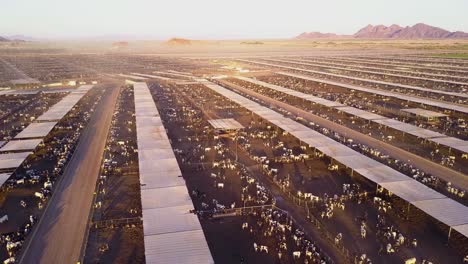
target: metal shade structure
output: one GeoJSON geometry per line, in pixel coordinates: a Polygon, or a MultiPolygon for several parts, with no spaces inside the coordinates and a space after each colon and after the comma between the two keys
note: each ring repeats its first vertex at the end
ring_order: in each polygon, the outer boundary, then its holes
{"type": "Polygon", "coordinates": [[[12,174],[13,173],[0,173],[0,186],[4,186],[3,185],[9,178],[12,174]]]}
{"type": "Polygon", "coordinates": [[[189,231],[168,233],[166,234],[152,235],[144,236],[145,254],[146,263],[167,263],[190,264],[210,264],[214,263],[209,249],[205,243],[199,243],[205,239],[203,231],[202,229],[189,231]]]}
{"type": "MultiPolygon", "coordinates": [[[[287,72],[276,72],[279,74],[283,75],[312,81],[322,83],[333,85],[349,89],[361,91],[374,94],[396,98],[407,101],[429,105],[460,112],[467,114],[468,112],[468,107],[432,100],[426,99],[420,97],[404,95],[399,93],[389,92],[382,90],[367,88],[361,86],[348,84],[326,80],[298,74],[287,72]]],[[[301,70],[296,68],[291,68],[294,70],[301,70]]]]}
{"type": "MultiPolygon", "coordinates": [[[[365,178],[381,186],[402,199],[420,209],[435,219],[443,223],[451,228],[458,228],[462,231],[466,230],[466,227],[459,227],[468,224],[468,207],[448,198],[423,184],[391,168],[345,146],[309,128],[305,127],[307,130],[296,131],[290,129],[290,126],[285,126],[285,130],[303,142],[323,152],[323,153],[358,173],[365,178]],[[332,144],[327,145],[328,141],[332,144]]],[[[267,111],[257,112],[256,110],[261,108],[255,105],[256,103],[230,90],[205,80],[199,81],[212,90],[222,95],[243,107],[264,118],[268,117],[267,111]]],[[[275,123],[282,125],[295,123],[300,124],[288,118],[284,117],[275,119],[275,123]]]]}
{"type": "Polygon", "coordinates": [[[292,67],[283,65],[273,64],[260,62],[245,60],[239,60],[241,61],[274,67],[283,68],[292,70],[313,73],[328,76],[346,79],[368,83],[374,84],[378,84],[396,87],[405,89],[416,90],[427,92],[430,92],[443,95],[456,96],[466,98],[468,98],[468,94],[453,92],[443,91],[420,87],[402,84],[388,82],[370,79],[359,78],[357,77],[353,77],[345,75],[335,74],[327,72],[311,70],[308,69],[292,67]]]}
{"type": "Polygon", "coordinates": [[[239,122],[232,118],[228,118],[226,119],[216,119],[208,120],[208,121],[213,127],[214,128],[218,130],[238,130],[244,128],[239,122]]]}
{"type": "Polygon", "coordinates": [[[424,117],[429,119],[432,118],[436,118],[447,117],[448,115],[437,112],[419,108],[409,108],[407,109],[402,109],[401,111],[413,114],[419,116],[424,117]]]}
{"type": "Polygon", "coordinates": [[[57,121],[63,118],[75,105],[86,93],[88,91],[94,87],[91,85],[85,85],[81,86],[66,96],[60,101],[54,105],[47,111],[43,114],[37,118],[37,121],[57,121]]]}
{"type": "MultiPolygon", "coordinates": [[[[414,136],[431,141],[435,138],[442,138],[440,137],[451,138],[443,134],[416,126],[383,116],[365,111],[357,108],[344,105],[343,104],[328,100],[308,94],[307,94],[283,87],[254,79],[240,76],[236,76],[237,79],[265,87],[277,91],[300,98],[304,100],[319,104],[325,107],[329,107],[356,117],[379,124],[414,136]]],[[[466,152],[466,148],[461,145],[456,146],[452,145],[451,146],[445,145],[462,152],[466,152]]],[[[297,77],[296,75],[284,74],[284,75],[297,77]]],[[[438,143],[443,145],[442,143],[438,143]]]]}
{"type": "Polygon", "coordinates": [[[57,123],[58,122],[43,122],[39,123],[32,123],[29,125],[23,130],[18,134],[15,137],[15,139],[31,138],[44,137],[48,135],[50,131],[54,128],[57,123]]]}
{"type": "Polygon", "coordinates": [[[24,161],[32,152],[20,152],[18,153],[12,153],[0,154],[0,169],[10,169],[15,168],[21,165],[24,161]]]}
{"type": "Polygon", "coordinates": [[[16,151],[33,150],[42,142],[42,139],[26,139],[24,140],[12,140],[10,141],[1,148],[0,147],[0,152],[12,151],[16,151]]]}
{"type": "Polygon", "coordinates": [[[190,211],[194,208],[176,158],[155,103],[146,83],[134,83],[135,109],[140,180],[144,238],[146,263],[214,263],[200,223],[198,217],[190,211]]]}

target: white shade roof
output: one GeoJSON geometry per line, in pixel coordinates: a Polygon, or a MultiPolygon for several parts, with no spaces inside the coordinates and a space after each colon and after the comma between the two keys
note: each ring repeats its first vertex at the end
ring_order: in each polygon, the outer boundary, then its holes
{"type": "Polygon", "coordinates": [[[185,186],[172,186],[174,187],[159,188],[151,189],[147,189],[141,190],[142,206],[143,210],[150,209],[176,206],[189,205],[193,207],[191,199],[185,186]]]}
{"type": "MultiPolygon", "coordinates": [[[[446,224],[451,227],[455,227],[468,224],[468,211],[467,207],[463,205],[448,198],[439,199],[427,200],[413,202],[412,204],[423,211],[432,216],[441,222],[446,224]]],[[[466,231],[466,227],[458,227],[458,229],[466,231]]]]}
{"type": "Polygon", "coordinates": [[[173,79],[166,77],[155,75],[146,74],[136,73],[131,73],[134,75],[146,77],[152,79],[170,80],[174,80],[173,79]]]}
{"type": "Polygon", "coordinates": [[[335,155],[334,159],[346,166],[355,170],[362,169],[373,169],[382,166],[382,164],[366,156],[361,155],[357,155],[355,154],[356,155],[336,156],[335,155]]]}
{"type": "Polygon", "coordinates": [[[447,115],[442,113],[437,112],[419,108],[409,108],[407,109],[402,109],[401,111],[414,114],[420,116],[427,117],[425,118],[440,117],[447,117],[447,115]]]}
{"type": "Polygon", "coordinates": [[[405,181],[400,181],[388,182],[380,183],[380,185],[389,191],[403,199],[409,202],[413,202],[427,200],[446,198],[447,197],[422,184],[414,180],[410,179],[405,181]]]}
{"type": "Polygon", "coordinates": [[[138,152],[141,195],[146,263],[214,263],[206,241],[197,215],[188,212],[194,208],[177,161],[155,104],[146,83],[135,83],[134,86],[138,152]]]}
{"type": "Polygon", "coordinates": [[[10,141],[1,148],[0,147],[0,151],[17,151],[30,150],[34,150],[42,141],[42,139],[25,139],[23,140],[12,140],[10,141]]]}
{"type": "MultiPolygon", "coordinates": [[[[382,184],[384,183],[391,182],[408,181],[409,177],[401,173],[397,172],[390,168],[379,163],[379,165],[375,164],[375,160],[369,167],[365,167],[364,164],[351,164],[351,167],[355,168],[355,171],[364,177],[378,184],[382,184]],[[361,168],[356,168],[357,167],[363,167],[361,168]]],[[[356,159],[356,163],[358,162],[356,159]]]]}
{"type": "Polygon", "coordinates": [[[76,91],[72,92],[66,96],[60,101],[54,105],[47,111],[43,114],[37,118],[37,121],[53,121],[62,119],[75,105],[86,93],[90,89],[94,86],[91,85],[85,85],[85,87],[79,87],[76,91]]]}
{"type": "Polygon", "coordinates": [[[140,179],[141,189],[149,189],[169,187],[180,186],[185,186],[185,181],[182,177],[181,171],[168,171],[164,173],[156,173],[150,172],[144,173],[140,173],[140,179]]]}
{"type": "Polygon", "coordinates": [[[443,145],[448,146],[454,149],[456,149],[464,153],[468,153],[468,141],[462,140],[457,138],[449,137],[445,137],[441,138],[435,138],[431,140],[434,142],[443,145]]]}
{"type": "MultiPolygon", "coordinates": [[[[385,68],[381,68],[361,66],[354,66],[360,69],[353,69],[354,67],[350,68],[351,64],[344,64],[333,62],[334,63],[328,62],[324,63],[323,61],[318,64],[316,60],[314,64],[309,61],[305,64],[303,60],[296,61],[298,60],[290,60],[286,61],[282,60],[272,60],[275,61],[280,61],[290,63],[320,67],[325,67],[323,68],[342,70],[361,73],[369,73],[379,75],[388,76],[399,77],[418,80],[428,80],[433,82],[442,83],[450,83],[458,85],[467,85],[468,83],[462,82],[453,81],[442,79],[436,79],[424,77],[420,77],[411,75],[404,75],[400,74],[388,73],[389,72],[395,72],[399,73],[404,72],[409,73],[413,73],[415,72],[407,71],[397,70],[385,68]],[[376,71],[362,70],[364,69],[381,70],[385,70],[385,72],[380,71],[376,71]],[[337,66],[345,66],[343,67],[335,67],[337,66]]],[[[439,76],[441,74],[436,74],[424,73],[424,75],[439,76]]],[[[445,77],[449,77],[447,74],[445,77]]]]}
{"type": "MultiPolygon", "coordinates": [[[[269,88],[273,90],[282,92],[286,94],[290,95],[328,107],[334,108],[345,113],[389,127],[412,135],[417,137],[431,140],[434,138],[443,137],[447,137],[446,135],[426,129],[421,128],[413,125],[389,118],[363,110],[325,99],[276,85],[250,78],[239,76],[235,78],[269,88]]],[[[306,76],[302,76],[286,73],[279,73],[281,74],[310,80],[313,79],[306,76]]],[[[458,146],[452,147],[459,150],[466,153],[466,148],[458,146]]],[[[284,129],[284,127],[280,124],[273,122],[280,127],[284,129]]],[[[327,81],[323,82],[327,84],[327,81]]]]}
{"type": "Polygon", "coordinates": [[[3,185],[9,178],[12,174],[13,173],[0,173],[0,186],[4,186],[3,185]]]}
{"type": "MultiPolygon", "coordinates": [[[[343,83],[320,79],[298,74],[286,72],[278,72],[278,74],[309,80],[322,83],[339,86],[344,88],[366,92],[396,98],[403,100],[408,101],[439,107],[464,113],[468,113],[468,107],[442,102],[437,101],[413,96],[405,95],[400,93],[388,92],[387,91],[364,87],[356,85],[347,84],[343,83]]],[[[292,68],[293,70],[297,70],[296,68],[292,68]]]]}
{"type": "Polygon", "coordinates": [[[231,130],[235,130],[242,129],[243,127],[239,122],[232,118],[228,118],[226,119],[216,119],[208,120],[209,123],[216,129],[231,130]]]}
{"type": "Polygon", "coordinates": [[[338,110],[349,114],[352,115],[359,117],[363,119],[370,120],[384,119],[388,119],[388,118],[383,116],[365,111],[354,107],[347,106],[345,107],[339,107],[338,110]]]}
{"type": "Polygon", "coordinates": [[[453,226],[452,228],[458,232],[466,237],[468,237],[468,224],[465,224],[461,225],[453,226]]]}
{"type": "Polygon", "coordinates": [[[320,71],[311,70],[302,68],[299,68],[282,65],[266,63],[253,61],[247,61],[247,62],[265,65],[293,70],[306,72],[329,76],[358,81],[374,84],[380,84],[400,88],[434,93],[444,95],[457,96],[459,97],[468,98],[468,94],[453,92],[444,91],[426,88],[408,85],[388,82],[376,80],[349,76],[347,75],[343,75],[320,71]]]}
{"type": "Polygon", "coordinates": [[[0,154],[0,169],[6,169],[15,168],[21,165],[22,162],[33,152],[21,152],[19,153],[12,153],[0,154]]]}
{"type": "Polygon", "coordinates": [[[193,210],[193,206],[189,205],[184,205],[182,206],[175,206],[163,208],[149,209],[143,211],[143,222],[145,233],[145,235],[155,235],[167,233],[181,232],[188,231],[197,230],[201,230],[202,228],[196,214],[190,212],[190,210],[193,210]]]}
{"type": "Polygon", "coordinates": [[[153,73],[161,74],[163,75],[167,75],[171,76],[180,77],[184,79],[191,79],[195,78],[194,76],[185,74],[185,73],[168,72],[154,71],[153,73]]]}
{"type": "Polygon", "coordinates": [[[17,135],[16,134],[15,139],[28,138],[45,137],[54,127],[57,123],[58,122],[43,122],[41,123],[32,123],[29,125],[17,135]]]}
{"type": "Polygon", "coordinates": [[[143,77],[134,75],[126,74],[118,74],[118,76],[128,78],[134,80],[140,81],[143,80],[147,80],[148,78],[143,77]]]}
{"type": "Polygon", "coordinates": [[[144,236],[145,251],[146,263],[156,264],[213,264],[214,262],[210,252],[202,230],[196,230],[192,231],[179,232],[156,235],[152,235],[144,236]]]}
{"type": "Polygon", "coordinates": [[[316,147],[319,150],[326,155],[333,158],[333,157],[346,156],[360,156],[361,154],[341,144],[334,144],[332,145],[316,147]]]}

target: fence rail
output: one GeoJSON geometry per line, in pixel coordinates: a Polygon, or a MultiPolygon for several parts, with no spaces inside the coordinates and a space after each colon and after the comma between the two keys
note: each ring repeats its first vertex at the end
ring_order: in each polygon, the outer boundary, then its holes
{"type": "Polygon", "coordinates": [[[99,229],[107,228],[111,228],[128,225],[131,224],[142,224],[142,219],[139,217],[132,217],[134,218],[129,218],[111,219],[107,220],[97,221],[90,223],[92,228],[99,229]]]}

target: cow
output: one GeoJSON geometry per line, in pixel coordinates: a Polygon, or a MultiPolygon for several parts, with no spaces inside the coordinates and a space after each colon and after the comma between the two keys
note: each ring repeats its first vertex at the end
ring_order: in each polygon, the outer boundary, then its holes
{"type": "Polygon", "coordinates": [[[4,215],[4,216],[0,218],[0,223],[4,223],[8,221],[9,219],[8,220],[8,215],[4,215]]]}

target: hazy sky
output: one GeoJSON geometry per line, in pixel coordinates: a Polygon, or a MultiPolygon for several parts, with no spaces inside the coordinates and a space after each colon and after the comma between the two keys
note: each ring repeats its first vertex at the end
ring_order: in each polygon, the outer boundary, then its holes
{"type": "Polygon", "coordinates": [[[368,24],[382,24],[389,25],[394,23],[406,26],[421,22],[444,28],[451,31],[459,30],[468,32],[468,0],[298,0],[166,0],[13,0],[0,0],[0,36],[19,34],[30,36],[48,38],[74,38],[102,36],[132,36],[138,38],[150,38],[163,39],[172,37],[203,38],[289,38],[306,31],[332,32],[342,34],[351,34],[368,24]]]}

